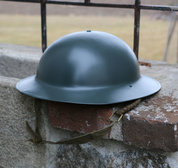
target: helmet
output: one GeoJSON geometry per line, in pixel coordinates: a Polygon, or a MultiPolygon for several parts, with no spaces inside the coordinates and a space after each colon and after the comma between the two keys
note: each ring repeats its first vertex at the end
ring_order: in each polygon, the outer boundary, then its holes
{"type": "Polygon", "coordinates": [[[94,105],[109,104],[123,102],[141,98],[152,94],[158,91],[162,86],[155,80],[149,77],[140,74],[138,62],[134,53],[130,47],[125,42],[113,35],[104,32],[94,31],[82,31],[69,34],[60,38],[51,44],[46,50],[40,60],[37,70],[37,74],[26,78],[17,83],[17,89],[23,93],[36,98],[60,102],[64,102],[82,104],[96,104],[94,105]]]}

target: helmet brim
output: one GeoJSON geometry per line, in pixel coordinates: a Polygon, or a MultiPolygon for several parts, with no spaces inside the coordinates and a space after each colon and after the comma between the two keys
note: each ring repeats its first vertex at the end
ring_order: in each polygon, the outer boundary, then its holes
{"type": "Polygon", "coordinates": [[[71,103],[81,104],[98,105],[110,104],[117,103],[134,100],[136,99],[145,97],[153,94],[159,91],[161,87],[160,83],[152,78],[148,77],[149,76],[141,75],[141,76],[138,80],[132,83],[123,85],[123,86],[119,85],[100,87],[79,87],[75,86],[71,87],[62,87],[50,85],[42,82],[37,79],[36,80],[36,75],[34,75],[23,79],[17,83],[16,88],[21,92],[32,97],[47,100],[60,102],[71,103]]]}

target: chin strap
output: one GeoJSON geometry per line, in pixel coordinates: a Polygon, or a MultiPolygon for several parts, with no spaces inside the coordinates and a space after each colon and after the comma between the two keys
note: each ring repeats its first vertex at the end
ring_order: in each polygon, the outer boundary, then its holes
{"type": "Polygon", "coordinates": [[[139,99],[135,101],[129,105],[121,109],[116,111],[117,112],[113,113],[109,119],[109,120],[112,122],[106,127],[97,131],[94,131],[90,133],[83,135],[79,136],[69,139],[55,142],[43,140],[40,134],[38,126],[39,115],[41,107],[41,100],[39,99],[35,99],[35,131],[33,131],[31,127],[30,127],[28,122],[26,120],[26,129],[29,134],[30,134],[31,138],[31,139],[27,140],[35,144],[39,144],[38,145],[46,143],[51,144],[81,144],[86,143],[92,140],[98,140],[104,137],[110,130],[115,123],[119,122],[124,114],[132,109],[140,103],[141,99],[139,99]],[[119,119],[115,121],[112,121],[110,119],[112,118],[113,114],[115,114],[120,115],[119,119]]]}

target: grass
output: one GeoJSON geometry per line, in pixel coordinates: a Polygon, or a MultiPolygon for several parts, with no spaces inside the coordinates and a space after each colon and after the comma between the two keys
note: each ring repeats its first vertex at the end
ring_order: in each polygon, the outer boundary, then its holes
{"type": "MultiPolygon", "coordinates": [[[[52,43],[55,40],[62,36],[73,32],[87,30],[89,29],[107,32],[117,36],[123,40],[133,49],[133,37],[134,21],[133,17],[118,17],[110,16],[106,17],[100,16],[72,16],[74,15],[66,16],[51,16],[51,15],[47,17],[47,31],[48,45],[52,43]]],[[[41,47],[41,29],[40,16],[24,15],[0,15],[0,42],[7,43],[25,45],[41,47]]],[[[146,59],[157,60],[161,60],[166,42],[167,38],[167,22],[159,20],[152,20],[148,17],[141,17],[140,35],[139,58],[146,59]]],[[[170,51],[175,50],[175,52],[170,52],[175,56],[177,48],[173,47],[170,51]]],[[[177,38],[173,38],[174,40],[173,44],[177,43],[177,38]]],[[[174,60],[172,57],[170,61],[174,60]]]]}

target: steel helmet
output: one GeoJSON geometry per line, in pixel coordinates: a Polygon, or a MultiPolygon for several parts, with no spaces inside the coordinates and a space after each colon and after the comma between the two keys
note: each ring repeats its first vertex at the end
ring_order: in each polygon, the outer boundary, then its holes
{"type": "Polygon", "coordinates": [[[160,90],[161,86],[157,81],[149,77],[140,74],[138,62],[134,53],[130,47],[126,43],[116,36],[103,32],[87,30],[89,31],[76,32],[66,35],[53,42],[46,50],[40,60],[37,70],[37,74],[26,78],[17,83],[17,89],[21,92],[25,94],[36,98],[60,102],[76,103],[81,104],[96,104],[94,105],[109,104],[123,102],[141,98],[152,94],[160,90]]]}

